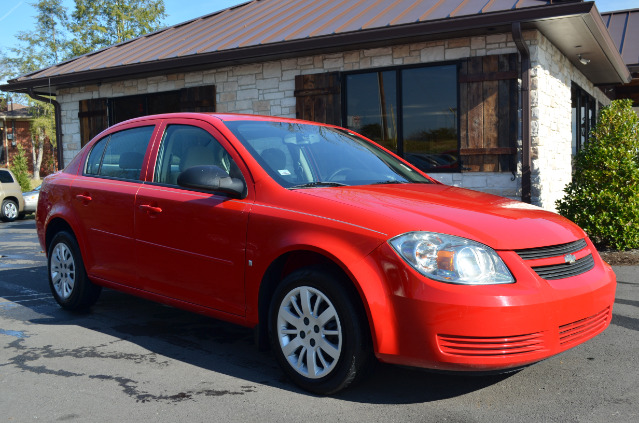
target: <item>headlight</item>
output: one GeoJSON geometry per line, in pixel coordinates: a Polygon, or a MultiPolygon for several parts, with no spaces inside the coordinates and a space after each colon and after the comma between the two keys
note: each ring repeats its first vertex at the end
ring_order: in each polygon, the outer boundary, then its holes
{"type": "Polygon", "coordinates": [[[506,284],[515,282],[514,278],[502,260],[492,248],[471,240],[454,236],[428,232],[411,232],[393,238],[389,242],[401,257],[420,273],[429,278],[439,281],[458,284],[475,285],[506,284]]]}

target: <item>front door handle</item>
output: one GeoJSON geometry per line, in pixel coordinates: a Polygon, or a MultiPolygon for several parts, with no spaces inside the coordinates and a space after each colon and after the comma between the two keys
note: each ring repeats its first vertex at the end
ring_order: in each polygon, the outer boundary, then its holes
{"type": "Polygon", "coordinates": [[[150,205],[141,205],[138,207],[142,210],[147,212],[148,213],[161,213],[162,211],[163,210],[159,207],[150,205]]]}

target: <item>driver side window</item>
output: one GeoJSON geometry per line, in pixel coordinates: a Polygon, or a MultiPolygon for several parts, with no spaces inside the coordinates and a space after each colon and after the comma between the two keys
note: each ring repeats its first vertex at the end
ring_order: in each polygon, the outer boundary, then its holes
{"type": "Polygon", "coordinates": [[[154,179],[155,183],[177,186],[177,179],[179,174],[190,167],[202,165],[214,165],[225,171],[233,178],[244,179],[238,167],[228,153],[210,133],[201,128],[187,125],[169,125],[164,133],[156,164],[154,179]]]}

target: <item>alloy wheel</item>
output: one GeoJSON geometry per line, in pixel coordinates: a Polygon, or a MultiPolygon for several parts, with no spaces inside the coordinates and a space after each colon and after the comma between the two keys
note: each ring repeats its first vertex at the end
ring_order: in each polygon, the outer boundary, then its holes
{"type": "Polygon", "coordinates": [[[325,376],[335,369],[338,363],[342,348],[343,334],[339,316],[335,308],[327,296],[317,289],[306,286],[301,286],[290,291],[284,298],[279,307],[277,318],[277,333],[281,349],[291,367],[302,376],[312,379],[317,379],[325,376]]]}
{"type": "Polygon", "coordinates": [[[76,276],[76,268],[74,258],[70,248],[65,243],[58,243],[53,250],[50,269],[51,279],[54,289],[60,298],[66,300],[71,296],[75,284],[76,276]]]}
{"type": "Polygon", "coordinates": [[[14,202],[10,201],[8,201],[4,204],[3,213],[4,215],[7,219],[12,220],[16,219],[18,215],[18,211],[17,207],[14,202]]]}

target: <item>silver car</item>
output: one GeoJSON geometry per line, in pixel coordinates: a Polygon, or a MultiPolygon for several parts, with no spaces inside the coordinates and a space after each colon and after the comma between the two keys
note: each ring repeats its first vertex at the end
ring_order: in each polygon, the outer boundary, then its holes
{"type": "Polygon", "coordinates": [[[14,175],[9,169],[0,169],[0,220],[7,222],[10,222],[15,220],[24,213],[24,201],[21,188],[14,175]]]}
{"type": "Polygon", "coordinates": [[[24,200],[24,208],[23,212],[26,214],[29,213],[33,213],[36,211],[39,195],[39,193],[41,186],[39,186],[30,191],[22,193],[22,196],[24,200]]]}

